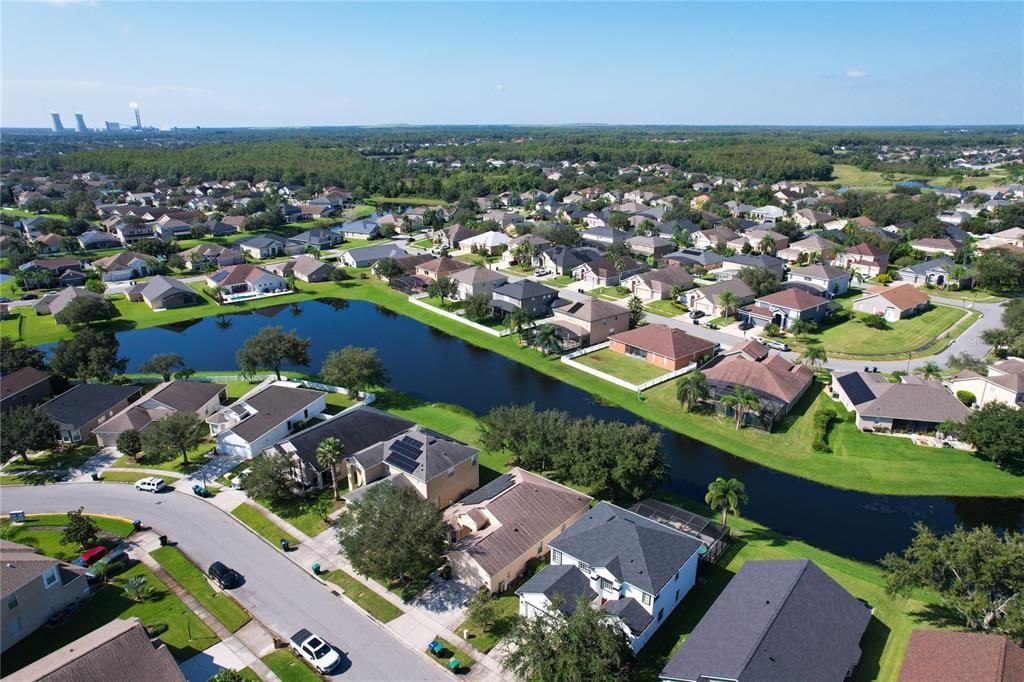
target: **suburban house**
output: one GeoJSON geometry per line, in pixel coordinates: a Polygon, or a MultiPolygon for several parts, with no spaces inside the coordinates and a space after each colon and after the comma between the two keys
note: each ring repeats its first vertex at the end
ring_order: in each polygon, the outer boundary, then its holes
{"type": "Polygon", "coordinates": [[[724,260],[724,256],[718,254],[713,251],[690,248],[673,252],[658,260],[660,266],[672,264],[681,266],[692,272],[697,271],[705,271],[718,267],[724,260]]]}
{"type": "Polygon", "coordinates": [[[702,361],[715,355],[718,344],[689,334],[680,329],[658,324],[650,324],[631,330],[618,333],[609,337],[609,350],[641,359],[648,364],[669,371],[674,371],[702,361]]]}
{"type": "Polygon", "coordinates": [[[473,230],[460,224],[454,224],[434,232],[432,236],[434,242],[438,246],[454,250],[461,248],[462,241],[483,234],[479,231],[473,230]]]}
{"type": "Polygon", "coordinates": [[[304,282],[320,282],[327,281],[335,270],[334,266],[307,254],[300,254],[293,259],[285,262],[267,265],[266,269],[285,278],[292,276],[304,282]]]}
{"type": "Polygon", "coordinates": [[[532,244],[534,250],[533,265],[539,264],[539,258],[540,254],[551,246],[551,242],[545,238],[529,233],[514,238],[509,242],[508,247],[502,254],[502,264],[507,267],[512,265],[516,249],[524,242],[528,242],[532,244]]]}
{"type": "Polygon", "coordinates": [[[718,266],[710,272],[716,280],[721,281],[736,278],[743,269],[758,267],[768,269],[778,276],[780,280],[784,278],[786,262],[773,256],[761,254],[738,254],[724,256],[718,266]]]}
{"type": "Polygon", "coordinates": [[[150,280],[135,285],[127,290],[126,294],[129,301],[138,302],[144,302],[155,311],[184,307],[201,303],[203,298],[188,285],[180,280],[159,275],[150,280]]]}
{"type": "Polygon", "coordinates": [[[700,311],[712,317],[722,317],[725,313],[725,309],[722,305],[721,300],[722,294],[727,291],[731,292],[736,299],[734,306],[740,306],[752,302],[755,298],[755,291],[737,277],[710,285],[691,290],[684,294],[688,308],[692,311],[700,311]]]}
{"type": "Polygon", "coordinates": [[[860,430],[887,433],[916,433],[936,431],[938,426],[947,420],[962,423],[970,412],[952,393],[939,382],[922,380],[918,377],[911,375],[901,377],[901,383],[891,383],[882,374],[859,371],[833,372],[830,388],[832,396],[848,409],[856,413],[855,423],[860,430]]]}
{"type": "Polygon", "coordinates": [[[974,396],[978,408],[993,402],[998,402],[1014,407],[1021,407],[1024,403],[1024,361],[1017,359],[1007,359],[989,366],[985,376],[970,370],[963,370],[954,375],[943,380],[943,384],[954,393],[965,391],[974,396]]]}
{"type": "Polygon", "coordinates": [[[575,301],[553,308],[551,324],[567,331],[570,338],[577,339],[582,346],[599,344],[607,340],[612,335],[621,330],[627,330],[629,326],[629,311],[622,306],[599,299],[591,299],[583,302],[575,301]]]}
{"type": "Polygon", "coordinates": [[[808,208],[803,208],[794,212],[792,219],[795,224],[802,228],[810,228],[826,224],[834,220],[835,216],[808,208]]]}
{"type": "Polygon", "coordinates": [[[550,542],[550,565],[515,591],[520,598],[519,614],[523,617],[552,617],[556,611],[570,613],[583,604],[599,608],[615,617],[628,637],[634,654],[640,650],[695,584],[699,557],[706,548],[701,539],[602,500],[550,542]]]}
{"type": "Polygon", "coordinates": [[[900,670],[899,682],[935,682],[939,680],[971,680],[975,682],[1014,682],[1024,679],[1024,649],[1005,635],[945,630],[928,630],[914,629],[911,634],[900,670]]]}
{"type": "Polygon", "coordinates": [[[349,249],[341,254],[340,259],[345,266],[362,268],[372,266],[384,258],[398,258],[410,255],[399,244],[389,243],[349,249]]]}
{"type": "Polygon", "coordinates": [[[755,413],[748,412],[743,419],[745,424],[769,431],[787,415],[812,384],[814,377],[813,372],[805,365],[792,363],[783,356],[769,352],[764,346],[754,340],[748,340],[715,357],[702,370],[708,383],[711,400],[718,410],[731,417],[736,415],[733,408],[720,403],[722,397],[733,395],[737,386],[750,390],[758,399],[761,408],[755,413]]]}
{"type": "Polygon", "coordinates": [[[305,249],[310,249],[323,250],[332,248],[342,241],[340,236],[330,230],[322,228],[314,228],[300,233],[292,237],[288,238],[288,244],[299,246],[305,249]]]}
{"type": "Polygon", "coordinates": [[[434,503],[439,509],[443,509],[479,486],[478,450],[442,434],[415,425],[402,433],[347,456],[346,460],[350,492],[343,497],[349,502],[358,501],[370,486],[388,483],[413,489],[421,497],[434,503]]]}
{"type": "Polygon", "coordinates": [[[735,239],[731,240],[726,244],[738,252],[746,248],[758,253],[775,254],[789,245],[789,238],[782,234],[771,230],[753,228],[740,233],[735,239]],[[765,249],[763,243],[766,239],[771,241],[771,246],[765,249]]]}
{"type": "Polygon", "coordinates": [[[204,420],[218,410],[226,399],[227,386],[222,384],[173,380],[162,384],[95,428],[93,432],[100,447],[117,447],[117,438],[122,432],[130,430],[142,431],[152,423],[178,412],[192,412],[204,420]]]}
{"type": "Polygon", "coordinates": [[[376,238],[379,234],[380,228],[376,221],[368,219],[362,219],[344,223],[338,226],[332,227],[331,230],[341,235],[345,239],[366,240],[376,238]]]}
{"type": "Polygon", "coordinates": [[[600,247],[607,247],[624,241],[629,237],[629,233],[622,230],[605,226],[593,226],[583,231],[582,236],[584,243],[600,247]]]}
{"type": "Polygon", "coordinates": [[[696,232],[692,236],[692,241],[695,248],[706,250],[714,247],[719,244],[724,245],[733,240],[738,236],[732,229],[722,226],[696,232]]]}
{"type": "Polygon", "coordinates": [[[930,256],[941,256],[939,255],[953,256],[964,244],[960,241],[948,238],[924,238],[910,242],[910,246],[914,249],[930,256]]]}
{"type": "Polygon", "coordinates": [[[712,680],[802,680],[820,682],[843,682],[852,674],[862,655],[860,643],[872,617],[871,607],[853,596],[810,560],[753,560],[746,562],[728,584],[660,673],[661,682],[704,682],[712,680]]]}
{"type": "Polygon", "coordinates": [[[50,254],[60,252],[63,239],[66,238],[61,235],[54,233],[48,233],[35,238],[33,242],[36,254],[50,254]]]}
{"type": "Polygon", "coordinates": [[[217,290],[223,295],[250,294],[256,295],[287,291],[287,285],[284,279],[259,266],[248,264],[240,264],[223,268],[207,276],[206,281],[207,287],[217,290]]]}
{"type": "Polygon", "coordinates": [[[189,270],[210,266],[215,267],[224,267],[244,263],[244,257],[239,249],[208,243],[203,243],[184,251],[180,254],[189,270]]]}
{"type": "Polygon", "coordinates": [[[47,372],[30,366],[23,367],[0,378],[0,410],[5,410],[21,405],[36,405],[52,393],[51,379],[51,375],[47,372]]]}
{"type": "Polygon", "coordinates": [[[544,556],[552,539],[581,517],[589,508],[593,498],[520,468],[516,467],[466,496],[445,510],[444,518],[449,530],[449,545],[447,556],[456,580],[474,586],[484,586],[492,593],[503,592],[523,573],[530,561],[544,556]]]}
{"type": "Polygon", "coordinates": [[[149,276],[155,272],[153,261],[151,257],[137,252],[126,251],[94,261],[93,266],[102,272],[101,279],[106,282],[124,281],[149,276]]]}
{"type": "Polygon", "coordinates": [[[573,248],[565,246],[555,246],[541,252],[535,259],[541,268],[546,269],[559,276],[571,275],[576,268],[584,263],[601,256],[597,249],[587,248],[573,248]]]}
{"type": "Polygon", "coordinates": [[[579,265],[572,270],[572,276],[587,286],[598,287],[617,286],[622,280],[647,269],[646,263],[627,257],[622,259],[622,269],[620,270],[614,260],[598,257],[579,265]]]}
{"type": "Polygon", "coordinates": [[[84,250],[95,250],[119,248],[122,246],[121,242],[109,233],[96,230],[88,230],[78,236],[77,240],[80,246],[84,250]]]}
{"type": "MultiPolygon", "coordinates": [[[[286,454],[295,460],[297,480],[305,487],[327,488],[332,486],[330,472],[319,463],[316,452],[320,442],[329,437],[337,438],[342,444],[344,452],[359,452],[371,446],[393,438],[416,425],[412,422],[365,405],[358,404],[340,413],[317,422],[278,441],[265,450],[286,454]]],[[[340,484],[348,475],[347,464],[343,458],[335,464],[334,473],[340,484]]]]}
{"type": "Polygon", "coordinates": [[[739,315],[756,326],[761,327],[773,324],[784,330],[798,321],[810,323],[821,324],[836,305],[829,300],[820,296],[798,288],[790,288],[781,290],[755,299],[753,304],[739,309],[739,315]]]}
{"type": "Polygon", "coordinates": [[[974,245],[978,252],[996,248],[1020,249],[1024,248],[1024,227],[1014,227],[985,236],[974,245]]]}
{"type": "Polygon", "coordinates": [[[859,274],[865,278],[870,278],[886,272],[888,268],[888,254],[877,247],[866,243],[862,243],[845,248],[846,249],[835,254],[833,265],[850,270],[859,274]]]}
{"type": "Polygon", "coordinates": [[[812,264],[791,269],[787,276],[787,282],[806,288],[819,294],[826,294],[829,298],[845,294],[849,290],[850,274],[846,270],[825,264],[812,264]]]}
{"type": "Polygon", "coordinates": [[[558,297],[558,291],[552,288],[531,280],[524,279],[518,281],[505,284],[494,289],[491,303],[492,307],[505,313],[511,313],[518,309],[526,310],[534,318],[544,317],[551,311],[551,307],[558,297]]]}
{"type": "Polygon", "coordinates": [[[481,253],[491,255],[497,255],[506,249],[511,241],[511,238],[503,232],[494,231],[490,231],[461,240],[459,248],[469,250],[475,253],[481,253]]]}
{"type": "Polygon", "coordinates": [[[91,298],[103,300],[103,295],[89,290],[79,286],[68,286],[55,294],[49,293],[40,298],[32,307],[37,315],[58,314],[72,301],[77,298],[91,298]]]}
{"type": "Polygon", "coordinates": [[[68,257],[58,257],[56,258],[38,258],[22,264],[17,269],[25,275],[27,288],[39,288],[51,286],[56,282],[60,281],[61,276],[70,273],[76,273],[76,277],[79,281],[75,285],[84,284],[84,274],[85,264],[79,259],[68,257]]]}
{"type": "Polygon", "coordinates": [[[771,222],[773,223],[785,218],[786,214],[785,210],[776,206],[766,205],[747,211],[748,218],[764,223],[771,222]]]}
{"type": "Polygon", "coordinates": [[[217,449],[220,453],[250,459],[271,445],[280,441],[311,419],[322,414],[326,408],[325,392],[306,389],[296,382],[268,379],[248,392],[239,400],[207,417],[206,421],[217,442],[217,449]]]}
{"type": "Polygon", "coordinates": [[[833,258],[839,246],[834,242],[817,235],[812,235],[806,238],[792,243],[787,247],[778,251],[775,255],[790,263],[801,261],[807,262],[817,259],[827,262],[833,258]]]}
{"type": "Polygon", "coordinates": [[[56,614],[86,598],[91,591],[83,568],[42,555],[34,548],[7,540],[0,540],[0,551],[4,557],[0,565],[0,578],[3,606],[0,610],[0,626],[4,635],[0,640],[0,651],[5,651],[42,626],[56,614]]]}
{"type": "Polygon", "coordinates": [[[489,300],[494,289],[504,285],[508,282],[508,276],[496,271],[479,267],[472,267],[455,272],[450,278],[456,282],[458,287],[457,298],[464,300],[470,296],[481,294],[487,295],[489,300]]]}
{"type": "Polygon", "coordinates": [[[959,287],[969,282],[969,278],[965,277],[962,282],[957,276],[956,272],[960,266],[956,265],[948,256],[935,259],[912,265],[899,269],[898,274],[898,279],[921,287],[929,285],[940,287],[950,286],[959,287]]]}
{"type": "Polygon", "coordinates": [[[927,295],[911,283],[898,283],[890,286],[880,286],[871,288],[853,302],[852,307],[854,311],[870,314],[881,315],[887,322],[896,322],[901,319],[915,315],[927,309],[929,305],[929,299],[927,295]]]}
{"type": "Polygon", "coordinates": [[[474,267],[472,265],[447,256],[443,256],[420,263],[416,266],[415,271],[416,275],[428,281],[436,281],[444,276],[449,278],[457,272],[474,267]]]}
{"type": "Polygon", "coordinates": [[[657,236],[636,236],[626,239],[626,242],[632,252],[641,256],[648,256],[659,257],[675,251],[677,247],[674,240],[657,236]]]}
{"type": "Polygon", "coordinates": [[[241,250],[243,254],[257,260],[284,255],[287,242],[283,237],[275,234],[260,234],[245,238],[235,243],[237,248],[241,250]]]}
{"type": "Polygon", "coordinates": [[[693,285],[694,279],[684,268],[678,265],[668,265],[660,269],[636,274],[622,280],[620,285],[630,290],[633,294],[645,302],[670,299],[677,288],[681,290],[690,289],[693,285]]]}
{"type": "Polygon", "coordinates": [[[149,682],[185,682],[185,678],[168,646],[159,640],[151,637],[138,617],[130,617],[125,619],[117,618],[59,648],[55,651],[4,677],[8,682],[75,682],[108,676],[108,671],[117,671],[118,677],[128,680],[145,680],[149,682]]]}
{"type": "Polygon", "coordinates": [[[142,389],[136,386],[121,386],[110,384],[79,384],[40,406],[39,409],[58,425],[60,441],[64,443],[76,443],[89,439],[96,428],[122,410],[141,395],[142,389]]]}
{"type": "Polygon", "coordinates": [[[167,241],[178,239],[186,239],[191,236],[192,226],[190,223],[176,219],[170,219],[164,220],[163,218],[152,225],[153,232],[155,237],[167,241]]]}

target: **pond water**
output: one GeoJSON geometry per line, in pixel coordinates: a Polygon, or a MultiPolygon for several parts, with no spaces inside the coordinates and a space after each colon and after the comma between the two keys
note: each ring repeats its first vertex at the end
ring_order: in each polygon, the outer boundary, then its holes
{"type": "MultiPolygon", "coordinates": [[[[391,387],[422,399],[459,404],[480,415],[498,405],[534,402],[539,409],[560,408],[576,416],[592,415],[599,419],[637,422],[641,419],[627,410],[596,403],[588,393],[433,328],[362,301],[319,301],[265,308],[248,313],[206,318],[186,323],[119,333],[122,355],[130,358],[129,371],[136,371],[145,360],[159,352],[177,351],[195,370],[234,370],[236,350],[263,326],[278,325],[312,339],[310,368],[300,368],[315,372],[329,351],[348,345],[376,347],[392,375],[391,387]]],[[[751,500],[742,510],[743,515],[785,534],[836,553],[872,562],[887,552],[903,549],[913,536],[912,525],[921,520],[938,532],[948,531],[958,523],[1024,529],[1024,500],[887,496],[842,490],[778,472],[657,426],[663,434],[662,447],[671,469],[667,489],[690,499],[702,500],[708,483],[717,476],[736,477],[745,483],[751,500]]]]}

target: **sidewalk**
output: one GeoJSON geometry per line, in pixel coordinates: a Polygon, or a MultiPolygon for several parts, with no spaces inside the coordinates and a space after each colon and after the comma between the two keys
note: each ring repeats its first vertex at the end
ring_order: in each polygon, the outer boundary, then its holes
{"type": "Polygon", "coordinates": [[[138,558],[192,611],[217,635],[221,642],[186,662],[183,667],[191,664],[190,668],[202,668],[204,673],[211,665],[215,665],[218,660],[231,663],[237,660],[241,667],[249,667],[265,682],[280,682],[280,678],[269,669],[255,652],[240,637],[243,630],[250,629],[246,640],[267,642],[273,648],[273,636],[266,632],[257,621],[252,620],[235,634],[230,632],[183,587],[172,577],[148,553],[160,545],[157,533],[150,531],[144,531],[134,535],[132,542],[142,551],[137,554],[138,558]]]}

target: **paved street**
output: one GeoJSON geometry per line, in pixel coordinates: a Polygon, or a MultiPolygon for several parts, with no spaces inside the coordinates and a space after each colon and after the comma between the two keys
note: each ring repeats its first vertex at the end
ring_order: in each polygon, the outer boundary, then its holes
{"type": "Polygon", "coordinates": [[[359,680],[443,680],[449,677],[441,668],[395,638],[376,622],[349,606],[280,553],[220,509],[188,494],[169,492],[158,494],[141,493],[126,485],[95,483],[74,483],[36,487],[5,487],[0,495],[0,511],[23,510],[30,513],[61,511],[83,504],[89,512],[113,514],[141,521],[164,533],[202,567],[220,559],[244,575],[246,584],[231,592],[256,618],[284,639],[303,627],[322,635],[346,655],[351,665],[342,664],[334,677],[359,680]]]}

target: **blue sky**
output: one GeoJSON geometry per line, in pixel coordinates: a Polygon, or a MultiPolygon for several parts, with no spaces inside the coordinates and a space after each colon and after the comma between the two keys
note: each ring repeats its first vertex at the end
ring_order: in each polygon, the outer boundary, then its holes
{"type": "Polygon", "coordinates": [[[789,124],[847,125],[1024,123],[1024,3],[871,3],[519,3],[447,4],[75,2],[0,3],[3,126],[47,127],[51,110],[61,112],[67,126],[79,110],[93,128],[108,120],[129,121],[131,100],[139,103],[146,125],[257,126],[454,123],[789,124]]]}

